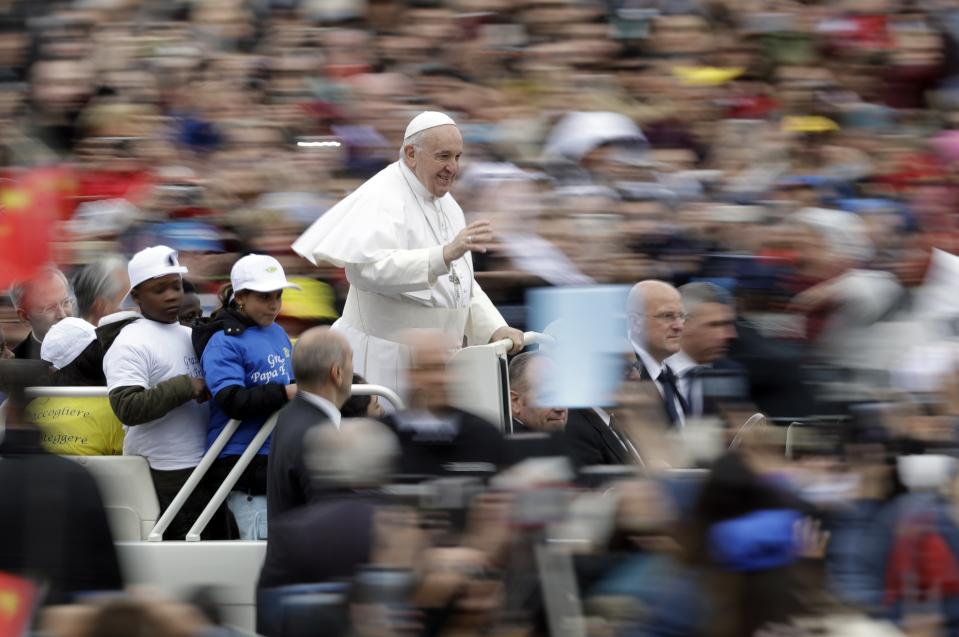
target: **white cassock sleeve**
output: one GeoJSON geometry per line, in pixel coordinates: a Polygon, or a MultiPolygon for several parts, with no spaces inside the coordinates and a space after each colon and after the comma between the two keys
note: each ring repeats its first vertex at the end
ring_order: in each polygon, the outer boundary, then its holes
{"type": "Polygon", "coordinates": [[[351,284],[364,291],[386,294],[398,294],[428,289],[435,284],[439,275],[448,272],[443,256],[443,246],[434,246],[429,248],[394,250],[377,260],[365,263],[350,263],[346,265],[347,276],[351,284]]]}
{"type": "Polygon", "coordinates": [[[293,244],[293,250],[314,263],[327,262],[339,267],[345,267],[351,284],[365,291],[388,295],[427,291],[435,285],[439,276],[448,273],[448,267],[443,259],[442,246],[418,247],[431,243],[427,234],[411,226],[406,207],[416,205],[397,162],[384,169],[320,217],[293,244]]]}
{"type": "Polygon", "coordinates": [[[468,345],[484,345],[489,343],[491,336],[497,329],[507,326],[506,322],[475,279],[472,284],[471,300],[469,308],[469,314],[465,331],[468,345]]]}

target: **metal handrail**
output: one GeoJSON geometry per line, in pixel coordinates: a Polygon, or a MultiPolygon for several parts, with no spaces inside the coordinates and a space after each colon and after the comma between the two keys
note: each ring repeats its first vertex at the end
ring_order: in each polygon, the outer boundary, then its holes
{"type": "MultiPolygon", "coordinates": [[[[276,426],[277,414],[273,414],[261,427],[246,448],[187,534],[186,541],[191,542],[200,541],[202,532],[226,499],[233,487],[251,463],[276,426]]],[[[368,384],[358,384],[351,387],[351,393],[360,396],[376,395],[384,398],[393,404],[397,410],[405,409],[405,405],[401,398],[392,390],[383,386],[368,384]]]]}
{"type": "Polygon", "coordinates": [[[241,455],[234,466],[221,484],[186,535],[186,542],[195,542],[200,541],[202,532],[225,500],[236,483],[265,443],[275,427],[277,419],[277,414],[273,414],[261,427],[241,455]]]}
{"type": "MultiPolygon", "coordinates": [[[[549,335],[537,332],[524,332],[524,346],[536,345],[545,346],[553,346],[555,343],[555,339],[549,335]]],[[[490,343],[496,350],[497,354],[505,354],[511,350],[513,346],[512,340],[508,339],[503,339],[490,343]]]]}
{"type": "Polygon", "coordinates": [[[162,541],[164,533],[174,518],[180,511],[187,500],[191,496],[223,449],[232,437],[240,425],[240,420],[231,419],[217,437],[188,478],[149,534],[147,539],[151,542],[158,542],[162,541]]]}
{"type": "Polygon", "coordinates": [[[405,404],[398,394],[394,391],[384,386],[369,384],[357,384],[352,386],[351,391],[351,395],[358,396],[371,396],[375,395],[384,398],[390,402],[397,411],[405,409],[405,404]]]}
{"type": "MultiPolygon", "coordinates": [[[[240,420],[232,419],[225,426],[153,528],[147,539],[151,542],[161,542],[167,528],[197,487],[240,425],[240,420]]],[[[201,533],[262,446],[276,425],[275,415],[268,419],[256,434],[186,536],[186,541],[199,541],[201,533]]],[[[30,398],[49,397],[108,397],[107,387],[37,386],[25,389],[26,396],[30,398]]],[[[405,404],[396,392],[384,386],[368,384],[352,385],[351,392],[359,396],[377,395],[389,401],[398,410],[405,409],[405,404]]]]}
{"type": "Polygon", "coordinates": [[[99,386],[34,386],[25,389],[26,398],[53,397],[108,397],[108,391],[107,387],[99,386]]]}

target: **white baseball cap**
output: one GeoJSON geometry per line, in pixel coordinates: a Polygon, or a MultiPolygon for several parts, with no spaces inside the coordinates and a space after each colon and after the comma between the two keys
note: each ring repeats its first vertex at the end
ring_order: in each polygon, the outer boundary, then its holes
{"type": "Polygon", "coordinates": [[[130,282],[131,290],[146,281],[152,279],[172,274],[186,274],[189,270],[178,263],[178,252],[168,246],[160,245],[147,248],[135,254],[131,259],[128,265],[128,271],[130,282]]]}
{"type": "Polygon", "coordinates": [[[41,359],[51,364],[57,369],[62,369],[71,363],[96,339],[96,335],[94,326],[80,318],[66,317],[52,326],[44,337],[41,346],[41,359]]]}
{"type": "Polygon", "coordinates": [[[231,282],[234,293],[244,290],[249,290],[259,292],[270,292],[288,288],[300,290],[299,286],[288,281],[281,265],[275,258],[265,255],[252,254],[241,258],[234,265],[231,271],[231,282]]]}

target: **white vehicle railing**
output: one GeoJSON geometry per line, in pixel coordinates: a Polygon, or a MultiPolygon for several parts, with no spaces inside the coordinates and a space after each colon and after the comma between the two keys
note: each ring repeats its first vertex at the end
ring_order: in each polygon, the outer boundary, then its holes
{"type": "MultiPolygon", "coordinates": [[[[452,387],[452,400],[455,407],[474,414],[492,423],[502,432],[510,434],[512,420],[508,368],[506,358],[513,345],[512,340],[504,339],[486,345],[472,346],[457,351],[452,357],[451,365],[454,375],[461,380],[452,387]]],[[[552,336],[535,332],[525,332],[524,337],[524,346],[538,345],[542,348],[550,348],[555,342],[552,336]]]]}
{"type": "MultiPolygon", "coordinates": [[[[230,492],[275,428],[277,415],[275,414],[265,422],[246,448],[187,534],[186,541],[191,542],[201,541],[201,534],[214,515],[217,509],[223,504],[230,492]]],[[[381,396],[390,402],[398,411],[405,407],[403,402],[395,392],[383,386],[364,384],[351,386],[351,394],[358,396],[381,396]]]]}
{"type": "MultiPolygon", "coordinates": [[[[240,425],[240,421],[234,419],[229,421],[202,458],[149,534],[148,541],[153,542],[162,541],[164,533],[201,481],[240,425]]],[[[186,541],[200,541],[200,535],[215,513],[274,429],[276,421],[276,414],[264,423],[186,536],[186,541]]],[[[52,397],[108,397],[107,387],[69,387],[42,386],[26,388],[27,398],[52,397]]],[[[379,396],[390,402],[397,410],[405,409],[405,405],[396,392],[383,386],[364,384],[352,386],[351,393],[358,396],[379,396]]]]}
{"type": "MultiPolygon", "coordinates": [[[[524,346],[538,345],[542,348],[548,348],[555,345],[555,339],[550,335],[537,332],[524,332],[524,346]]],[[[508,339],[503,339],[490,344],[498,354],[506,354],[512,349],[513,345],[512,341],[508,339]]]]}

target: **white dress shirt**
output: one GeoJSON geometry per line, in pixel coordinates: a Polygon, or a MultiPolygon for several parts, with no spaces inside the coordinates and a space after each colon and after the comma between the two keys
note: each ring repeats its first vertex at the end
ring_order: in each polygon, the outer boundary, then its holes
{"type": "Polygon", "coordinates": [[[341,423],[342,417],[341,413],[332,402],[323,397],[300,389],[299,393],[303,398],[317,407],[326,414],[330,421],[339,429],[341,423]]]}
{"type": "Polygon", "coordinates": [[[697,416],[703,414],[703,391],[702,380],[694,377],[692,373],[694,369],[707,367],[696,362],[687,354],[681,350],[668,358],[666,362],[677,376],[677,386],[686,400],[689,411],[689,416],[697,416]]]}
{"type": "MultiPolygon", "coordinates": [[[[653,381],[661,397],[665,397],[662,383],[659,378],[664,366],[667,366],[676,374],[674,369],[664,361],[663,363],[658,362],[643,348],[632,342],[633,348],[638,357],[653,381]]],[[[676,410],[679,416],[678,427],[684,427],[686,423],[684,410],[678,396],[674,401],[676,410]]],[[[677,391],[682,391],[678,386],[677,391]]]]}

